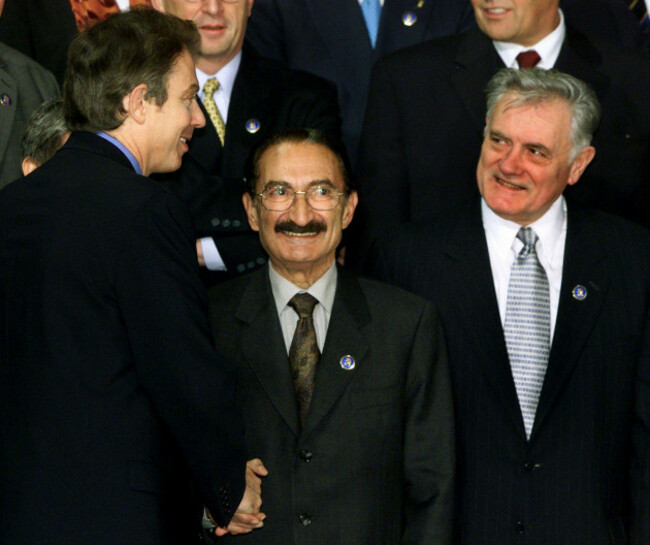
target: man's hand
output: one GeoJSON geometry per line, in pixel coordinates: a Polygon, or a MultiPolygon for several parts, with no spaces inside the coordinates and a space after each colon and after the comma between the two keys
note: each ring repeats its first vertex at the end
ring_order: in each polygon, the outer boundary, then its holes
{"type": "Polygon", "coordinates": [[[206,265],[204,257],[201,243],[200,239],[196,239],[196,247],[198,262],[200,267],[205,267],[206,265]]]}
{"type": "Polygon", "coordinates": [[[248,533],[255,529],[262,527],[266,515],[260,512],[260,508],[262,503],[261,494],[261,477],[268,475],[268,471],[263,464],[261,460],[256,458],[248,461],[246,469],[246,488],[241,503],[232,518],[227,528],[216,527],[215,531],[215,535],[222,536],[227,533],[236,534],[248,533]]]}

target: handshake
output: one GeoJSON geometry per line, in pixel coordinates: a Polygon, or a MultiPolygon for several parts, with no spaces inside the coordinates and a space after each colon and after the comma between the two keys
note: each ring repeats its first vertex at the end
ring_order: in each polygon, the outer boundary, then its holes
{"type": "Polygon", "coordinates": [[[243,497],[228,526],[225,528],[218,526],[206,508],[205,512],[205,516],[211,521],[215,528],[215,535],[219,537],[229,533],[234,535],[248,533],[263,526],[263,521],[267,516],[263,513],[259,511],[262,503],[261,494],[261,477],[265,476],[269,473],[260,459],[256,458],[247,462],[246,469],[246,486],[243,497]]]}

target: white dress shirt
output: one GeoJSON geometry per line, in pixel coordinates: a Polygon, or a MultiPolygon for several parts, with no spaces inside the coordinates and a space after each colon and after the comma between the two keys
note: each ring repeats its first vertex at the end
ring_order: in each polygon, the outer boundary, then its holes
{"type": "Polygon", "coordinates": [[[295,294],[307,292],[318,300],[318,304],[314,307],[313,318],[318,346],[321,354],[324,346],[336,290],[338,271],[334,262],[327,272],[306,290],[295,285],[277,273],[269,261],[268,270],[271,287],[281,325],[286,348],[288,355],[299,317],[296,311],[287,304],[295,294]]]}
{"type": "MultiPolygon", "coordinates": [[[[538,236],[536,251],[539,260],[547,275],[549,281],[551,341],[552,342],[558,309],[562,275],[564,250],[566,238],[567,220],[565,197],[560,196],[542,217],[529,225],[538,236]]],[[[502,326],[505,322],[506,305],[511,268],[516,256],[523,247],[523,243],[515,237],[522,225],[502,218],[493,212],[482,199],[482,217],[488,248],[492,274],[502,326]]]]}
{"type": "MultiPolygon", "coordinates": [[[[200,89],[198,94],[199,100],[204,101],[205,97],[204,87],[208,79],[216,77],[219,82],[219,89],[213,93],[213,98],[224,122],[227,123],[228,111],[235,79],[241,63],[241,50],[230,62],[223,67],[215,74],[209,75],[196,68],[196,74],[200,89]]],[[[212,237],[202,237],[200,242],[204,260],[207,268],[214,271],[226,271],[227,268],[220,254],[212,237]]]]}
{"type": "Polygon", "coordinates": [[[526,47],[512,42],[492,41],[497,52],[507,68],[519,68],[516,58],[522,51],[535,50],[540,56],[540,60],[536,66],[545,69],[551,69],[555,64],[559,55],[566,33],[566,27],[563,14],[561,10],[559,10],[560,21],[557,27],[549,34],[536,44],[526,47]]]}

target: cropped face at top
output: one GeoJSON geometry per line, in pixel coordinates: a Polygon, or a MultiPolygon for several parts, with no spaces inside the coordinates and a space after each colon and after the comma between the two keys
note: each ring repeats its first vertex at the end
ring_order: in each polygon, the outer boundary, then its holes
{"type": "Polygon", "coordinates": [[[244,195],[244,203],[252,229],[259,232],[260,240],[270,257],[271,262],[276,270],[287,277],[298,271],[309,271],[316,278],[323,274],[334,261],[336,249],[342,239],[342,230],[346,228],[352,219],[358,196],[353,192],[348,195],[337,158],[327,147],[309,142],[276,144],[264,152],[260,159],[255,199],[249,194],[244,195]]]}
{"type": "Polygon", "coordinates": [[[471,0],[475,13],[475,18],[480,29],[493,40],[510,42],[526,46],[534,45],[555,29],[559,21],[558,0],[471,0]]]}
{"type": "Polygon", "coordinates": [[[496,105],[487,126],[477,169],[478,189],[489,207],[499,216],[523,225],[528,225],[541,217],[562,193],[566,186],[575,184],[594,155],[594,148],[590,146],[583,149],[573,161],[569,162],[572,149],[571,132],[571,111],[568,103],[560,98],[518,106],[512,106],[512,100],[518,95],[507,92],[496,105]]]}
{"type": "Polygon", "coordinates": [[[154,7],[167,13],[195,23],[201,36],[200,54],[196,65],[205,72],[210,64],[220,67],[226,64],[241,50],[244,40],[248,20],[254,0],[153,0],[154,7]]]}
{"type": "Polygon", "coordinates": [[[193,61],[189,53],[185,51],[178,58],[173,65],[167,81],[167,100],[159,107],[153,98],[147,101],[148,114],[147,118],[149,141],[145,162],[148,168],[146,173],[174,171],[180,167],[183,154],[188,151],[187,141],[191,140],[194,129],[204,126],[205,120],[196,98],[198,87],[193,61]]]}

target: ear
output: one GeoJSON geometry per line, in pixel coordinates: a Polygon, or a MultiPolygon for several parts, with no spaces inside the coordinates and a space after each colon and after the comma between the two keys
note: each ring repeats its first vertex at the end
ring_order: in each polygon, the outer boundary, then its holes
{"type": "Polygon", "coordinates": [[[250,17],[252,11],[254,0],[246,0],[248,4],[248,16],[250,17]]]}
{"type": "Polygon", "coordinates": [[[581,150],[581,151],[571,164],[569,174],[568,185],[573,185],[577,183],[584,171],[595,156],[596,151],[593,146],[588,146],[581,150]]]}
{"type": "Polygon", "coordinates": [[[342,229],[346,229],[351,222],[353,218],[354,212],[358,203],[358,195],[356,191],[352,191],[344,203],[344,207],[342,215],[342,229]]]}
{"type": "Polygon", "coordinates": [[[164,4],[164,0],[151,0],[151,5],[154,9],[163,13],[166,13],[166,9],[164,4]]]}
{"type": "Polygon", "coordinates": [[[35,163],[33,159],[30,157],[25,157],[22,162],[21,168],[22,168],[23,175],[26,176],[35,170],[39,165],[35,163]]]}
{"type": "Polygon", "coordinates": [[[259,230],[259,220],[257,207],[253,201],[250,193],[246,192],[242,197],[242,201],[247,214],[249,224],[252,230],[258,232],[259,230]]]}
{"type": "Polygon", "coordinates": [[[147,90],[147,84],[142,83],[132,89],[123,99],[123,108],[127,114],[127,116],[133,119],[136,123],[140,124],[144,123],[147,107],[151,104],[145,98],[147,90]]]}

